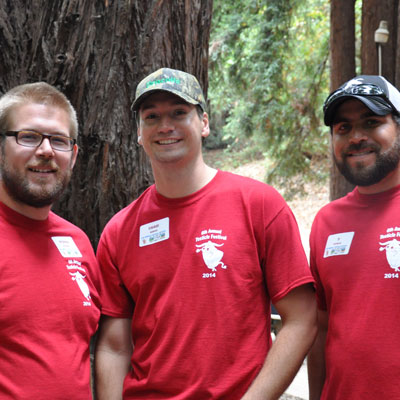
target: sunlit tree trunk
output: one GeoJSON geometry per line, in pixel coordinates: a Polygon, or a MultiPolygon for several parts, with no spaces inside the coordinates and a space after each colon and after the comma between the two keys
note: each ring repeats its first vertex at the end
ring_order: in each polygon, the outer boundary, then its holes
{"type": "Polygon", "coordinates": [[[77,110],[80,124],[79,155],[71,183],[62,200],[54,207],[55,211],[85,230],[95,246],[104,225],[111,216],[139,195],[152,181],[151,168],[138,144],[131,107],[137,82],[151,71],[163,66],[183,69],[196,75],[206,91],[208,79],[207,71],[209,34],[211,20],[212,0],[150,0],[146,1],[76,0],[50,0],[44,1],[0,0],[0,93],[4,92],[17,84],[33,81],[43,80],[56,86],[67,95],[77,110]]]}
{"type": "MultiPolygon", "coordinates": [[[[331,91],[337,88],[346,81],[354,77],[355,73],[355,0],[331,0],[331,13],[330,17],[331,23],[330,41],[331,63],[331,68],[330,83],[331,91]]],[[[343,196],[354,188],[339,172],[334,162],[332,160],[330,175],[330,198],[333,200],[343,196]]]]}

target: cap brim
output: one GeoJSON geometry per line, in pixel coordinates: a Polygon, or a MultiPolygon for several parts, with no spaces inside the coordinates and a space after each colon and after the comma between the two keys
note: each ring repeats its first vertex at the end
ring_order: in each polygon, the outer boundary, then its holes
{"type": "Polygon", "coordinates": [[[188,103],[195,105],[200,105],[203,110],[203,106],[199,102],[195,101],[187,96],[172,89],[158,88],[159,89],[149,90],[147,91],[140,96],[133,102],[132,107],[131,107],[133,111],[137,111],[139,108],[141,104],[147,97],[156,92],[158,92],[162,91],[171,93],[182,99],[188,103]]]}
{"type": "Polygon", "coordinates": [[[331,104],[326,111],[324,115],[324,122],[326,126],[331,126],[333,122],[337,109],[342,103],[351,98],[355,98],[360,101],[374,113],[374,114],[382,116],[392,113],[394,111],[381,97],[377,96],[362,96],[350,94],[346,94],[345,96],[340,97],[331,104]]]}

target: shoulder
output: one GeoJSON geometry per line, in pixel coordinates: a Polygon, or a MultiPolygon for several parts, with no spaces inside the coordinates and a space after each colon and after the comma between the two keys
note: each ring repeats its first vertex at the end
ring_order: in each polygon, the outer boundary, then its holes
{"type": "Polygon", "coordinates": [[[57,236],[68,236],[72,237],[75,242],[83,249],[90,250],[92,253],[93,248],[88,236],[82,229],[69,221],[50,211],[49,217],[49,221],[51,224],[51,231],[52,235],[57,236]]]}
{"type": "Polygon", "coordinates": [[[220,171],[220,178],[223,183],[222,187],[228,190],[235,191],[239,191],[251,194],[251,195],[272,196],[278,198],[282,198],[282,197],[275,188],[266,183],[247,177],[224,171],[220,171]]]}
{"type": "Polygon", "coordinates": [[[265,223],[272,220],[284,211],[289,214],[291,213],[290,209],[285,200],[276,189],[266,183],[249,178],[227,172],[223,172],[220,178],[223,183],[219,184],[216,192],[216,196],[224,200],[224,207],[229,207],[233,208],[238,212],[245,212],[253,216],[253,220],[261,220],[265,223]]]}
{"type": "Polygon", "coordinates": [[[154,185],[152,185],[144,191],[139,197],[123,208],[114,215],[110,219],[105,226],[102,234],[110,232],[114,232],[119,229],[127,223],[130,224],[132,219],[137,217],[137,212],[141,205],[147,201],[152,195],[154,189],[154,185]]]}
{"type": "Polygon", "coordinates": [[[54,213],[55,212],[50,212],[49,217],[49,222],[51,223],[52,229],[52,230],[56,229],[57,231],[60,230],[64,232],[67,234],[81,235],[87,237],[86,233],[80,228],[71,222],[54,213]]]}
{"type": "Polygon", "coordinates": [[[81,228],[52,212],[49,215],[50,230],[49,231],[52,237],[67,237],[71,238],[82,254],[85,254],[85,256],[94,258],[94,250],[92,245],[87,235],[81,228]]]}
{"type": "Polygon", "coordinates": [[[331,201],[320,209],[316,214],[312,223],[310,237],[310,242],[313,242],[323,236],[327,232],[349,228],[343,228],[346,226],[352,225],[357,222],[357,217],[355,216],[360,214],[356,211],[365,207],[357,200],[357,194],[353,191],[341,198],[331,201]]]}
{"type": "Polygon", "coordinates": [[[355,198],[355,192],[353,191],[342,197],[337,199],[333,200],[322,207],[316,214],[315,219],[326,218],[331,218],[332,215],[337,215],[337,213],[343,212],[348,209],[357,205],[357,201],[355,198]]]}

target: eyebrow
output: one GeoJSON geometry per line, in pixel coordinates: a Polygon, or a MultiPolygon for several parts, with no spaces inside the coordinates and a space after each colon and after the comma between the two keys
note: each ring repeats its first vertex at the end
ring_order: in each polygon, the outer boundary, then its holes
{"type": "MultiPolygon", "coordinates": [[[[381,118],[386,116],[384,116],[376,114],[369,110],[370,111],[364,112],[366,113],[361,114],[359,119],[364,119],[372,117],[381,118]]],[[[332,125],[334,125],[343,122],[349,122],[351,119],[344,116],[339,115],[333,119],[332,125]]]]}
{"type": "Polygon", "coordinates": [[[29,128],[23,128],[18,130],[19,131],[25,131],[39,133],[45,133],[54,136],[63,136],[70,137],[68,133],[56,131],[50,132],[45,132],[40,130],[29,128]]]}

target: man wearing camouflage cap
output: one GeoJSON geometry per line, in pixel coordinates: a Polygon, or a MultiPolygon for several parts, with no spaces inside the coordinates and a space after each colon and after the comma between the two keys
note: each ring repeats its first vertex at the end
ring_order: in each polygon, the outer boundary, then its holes
{"type": "Polygon", "coordinates": [[[108,223],[101,237],[97,254],[104,275],[103,318],[96,354],[97,392],[99,400],[122,399],[277,399],[293,378],[312,342],[316,331],[316,309],[311,276],[294,217],[281,196],[268,185],[212,168],[205,164],[202,154],[202,138],[209,136],[209,126],[204,97],[197,78],[185,72],[164,68],[150,75],[138,84],[133,106],[138,122],[138,139],[151,161],[155,183],[130,205],[121,211],[108,223]],[[270,304],[272,300],[282,317],[283,326],[273,347],[270,335],[270,304]]]}
{"type": "Polygon", "coordinates": [[[397,343],[400,336],[399,312],[400,252],[400,92],[382,76],[361,75],[349,80],[327,97],[323,108],[325,124],[330,127],[333,157],[340,171],[348,181],[357,186],[351,193],[328,204],[319,211],[313,223],[310,239],[310,265],[316,281],[319,333],[307,360],[310,386],[310,400],[354,400],[400,399],[400,392],[397,380],[400,364],[397,343]]]}

